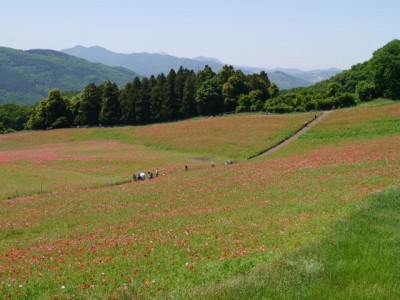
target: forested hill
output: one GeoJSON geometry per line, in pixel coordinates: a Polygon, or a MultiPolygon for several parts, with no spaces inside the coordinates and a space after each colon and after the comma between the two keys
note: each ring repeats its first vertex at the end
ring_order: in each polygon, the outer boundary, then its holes
{"type": "Polygon", "coordinates": [[[264,109],[275,112],[307,111],[317,109],[328,109],[334,106],[339,107],[354,105],[360,102],[368,101],[378,97],[382,97],[392,99],[400,99],[400,40],[395,39],[373,53],[372,58],[368,61],[354,65],[349,69],[338,74],[328,80],[322,81],[310,87],[293,89],[282,93],[277,97],[267,100],[264,109]]]}
{"type": "Polygon", "coordinates": [[[79,58],[55,51],[49,50],[31,50],[25,51],[2,47],[0,47],[0,103],[13,103],[25,105],[35,104],[48,95],[49,90],[56,87],[64,91],[80,91],[88,84],[92,82],[100,84],[107,80],[114,82],[121,87],[138,76],[135,72],[119,67],[112,67],[97,63],[92,63],[79,58]]]}

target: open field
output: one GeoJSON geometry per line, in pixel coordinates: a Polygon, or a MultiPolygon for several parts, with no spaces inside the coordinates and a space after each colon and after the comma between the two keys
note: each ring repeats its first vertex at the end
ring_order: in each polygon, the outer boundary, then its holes
{"type": "Polygon", "coordinates": [[[274,116],[248,115],[203,119],[144,127],[60,130],[0,136],[0,185],[7,187],[0,197],[0,297],[39,299],[58,298],[262,298],[264,294],[272,298],[342,298],[350,295],[360,299],[370,295],[382,298],[398,298],[400,294],[398,275],[390,276],[398,267],[393,258],[398,242],[398,217],[399,192],[395,189],[369,198],[372,193],[400,186],[400,104],[362,107],[335,111],[300,138],[276,154],[250,161],[243,161],[249,156],[271,146],[303,125],[306,114],[274,116]],[[167,175],[142,182],[128,183],[133,171],[167,169],[167,175]],[[222,162],[230,157],[242,161],[226,167],[222,162]],[[369,273],[368,278],[360,276],[368,271],[369,264],[378,271],[369,273]],[[209,159],[217,161],[216,168],[210,168],[209,159]],[[383,263],[378,269],[380,258],[376,255],[383,252],[383,263]],[[184,171],[184,164],[189,164],[189,171],[184,171]]]}
{"type": "Polygon", "coordinates": [[[243,159],[270,147],[299,129],[308,120],[314,115],[307,113],[284,116],[274,115],[246,115],[196,119],[188,121],[141,127],[133,127],[65,129],[47,131],[23,132],[0,136],[0,183],[1,187],[0,198],[10,198],[32,194],[62,190],[79,189],[128,182],[134,172],[159,169],[168,173],[177,167],[182,168],[185,163],[193,167],[208,164],[212,160],[220,164],[227,159],[243,159]]]}

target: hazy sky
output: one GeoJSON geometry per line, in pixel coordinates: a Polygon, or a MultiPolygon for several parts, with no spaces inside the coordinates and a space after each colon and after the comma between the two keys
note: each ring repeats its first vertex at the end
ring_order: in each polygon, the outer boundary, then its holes
{"type": "Polygon", "coordinates": [[[44,48],[58,50],[78,45],[89,46],[98,45],[118,53],[146,52],[155,53],[162,52],[181,57],[194,57],[200,55],[217,58],[227,64],[263,67],[267,68],[280,67],[290,67],[306,69],[337,67],[345,70],[355,64],[369,59],[373,51],[394,39],[400,38],[400,0],[196,0],[22,0],[2,0],[0,12],[0,46],[22,49],[44,48]]]}

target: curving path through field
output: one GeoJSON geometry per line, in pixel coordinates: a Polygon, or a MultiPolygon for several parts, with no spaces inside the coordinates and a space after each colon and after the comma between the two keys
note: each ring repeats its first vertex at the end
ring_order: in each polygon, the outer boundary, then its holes
{"type": "Polygon", "coordinates": [[[287,145],[295,140],[300,136],[309,130],[317,124],[323,120],[330,114],[333,112],[331,111],[324,111],[321,115],[317,116],[317,118],[312,120],[308,125],[304,127],[295,134],[286,140],[274,147],[266,151],[255,157],[252,158],[254,158],[267,155],[276,152],[287,145]]]}

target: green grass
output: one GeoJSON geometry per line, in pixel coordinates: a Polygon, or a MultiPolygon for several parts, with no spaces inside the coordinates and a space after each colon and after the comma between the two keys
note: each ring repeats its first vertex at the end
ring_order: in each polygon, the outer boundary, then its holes
{"type": "Polygon", "coordinates": [[[367,141],[374,138],[396,136],[400,133],[400,103],[395,101],[383,100],[374,102],[375,104],[337,110],[327,117],[323,122],[316,125],[312,130],[307,132],[298,139],[277,153],[275,153],[270,157],[279,157],[311,151],[327,146],[342,146],[367,141]],[[380,103],[385,103],[385,105],[377,105],[380,103]]]}
{"type": "Polygon", "coordinates": [[[359,107],[370,107],[375,106],[375,107],[379,106],[390,105],[396,102],[395,101],[395,100],[386,99],[382,98],[377,98],[379,99],[374,99],[373,101],[363,102],[358,104],[359,107]]]}
{"type": "MultiPolygon", "coordinates": [[[[385,264],[375,273],[370,270],[371,281],[352,271],[354,255],[365,254],[353,245],[341,246],[351,242],[354,235],[348,235],[339,224],[361,224],[357,216],[375,203],[375,199],[364,201],[365,197],[377,191],[400,186],[400,163],[399,140],[396,131],[372,134],[379,119],[394,120],[399,108],[398,103],[387,106],[338,110],[313,128],[319,133],[301,148],[287,146],[293,152],[251,161],[244,161],[228,166],[224,165],[224,143],[228,140],[235,144],[229,151],[236,150],[242,157],[276,139],[286,131],[281,126],[295,128],[304,115],[272,116],[249,115],[204,119],[143,127],[77,129],[22,133],[0,137],[0,183],[3,188],[0,204],[0,298],[42,299],[55,298],[117,298],[138,299],[171,298],[261,298],[264,293],[271,298],[322,298],[325,288],[318,289],[318,284],[325,280],[332,285],[327,298],[352,296],[364,289],[374,296],[379,294],[382,287],[397,293],[400,287],[385,277],[394,271],[385,264]],[[133,171],[155,169],[167,170],[167,175],[149,181],[129,183],[133,171]],[[360,122],[365,126],[365,131],[359,131],[331,140],[322,138],[326,134],[339,134],[337,128],[358,128],[360,122]],[[339,263],[329,253],[328,247],[342,247],[344,254],[337,250],[339,263]],[[372,282],[381,272],[388,285],[372,282]],[[209,166],[209,158],[219,157],[214,168],[209,166]],[[184,164],[189,164],[189,172],[184,170],[184,164]],[[334,295],[335,285],[341,289],[334,295]],[[341,282],[343,272],[347,281],[341,282]]],[[[390,206],[387,220],[379,220],[379,225],[390,221],[398,212],[390,206]]],[[[388,198],[398,197],[398,190],[381,194],[388,198]]],[[[374,238],[374,229],[369,229],[361,238],[374,238]]],[[[391,122],[381,121],[380,125],[389,130],[391,122]]],[[[397,241],[396,236],[376,234],[397,241]]]]}
{"type": "Polygon", "coordinates": [[[207,286],[189,292],[180,296],[184,298],[209,299],[396,299],[400,297],[399,283],[400,279],[400,262],[398,255],[400,248],[400,188],[395,188],[374,194],[360,204],[351,215],[337,224],[329,235],[320,242],[308,246],[300,250],[285,255],[272,263],[259,266],[247,274],[224,281],[217,285],[207,286]]]}

